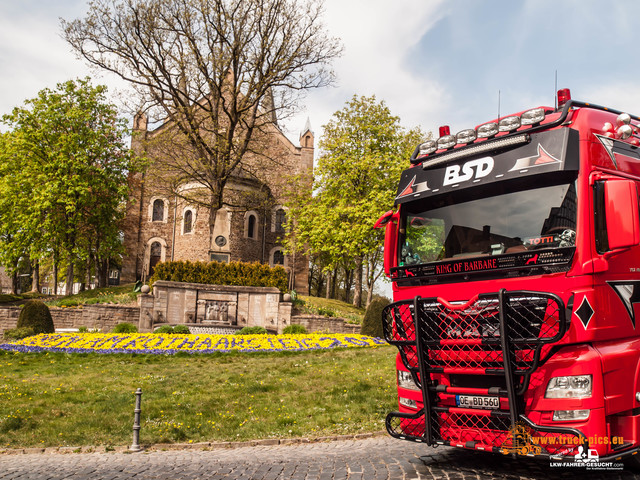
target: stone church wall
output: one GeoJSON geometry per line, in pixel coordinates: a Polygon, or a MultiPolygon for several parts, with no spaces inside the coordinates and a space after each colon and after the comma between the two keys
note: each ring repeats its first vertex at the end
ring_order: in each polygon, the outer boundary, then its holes
{"type": "MultiPolygon", "coordinates": [[[[134,306],[110,305],[96,304],[75,308],[68,308],[50,307],[52,318],[56,329],[76,329],[80,327],[86,327],[89,329],[97,329],[103,332],[110,332],[116,324],[127,322],[137,326],[140,318],[140,308],[134,306]]],[[[20,312],[20,307],[14,306],[2,306],[0,309],[0,335],[6,330],[16,328],[17,323],[20,312]]]]}
{"type": "MultiPolygon", "coordinates": [[[[240,174],[230,179],[225,190],[225,201],[228,205],[217,212],[214,233],[210,235],[208,208],[192,204],[167,194],[167,180],[162,169],[163,156],[168,154],[152,142],[142,143],[142,138],[153,138],[159,130],[171,127],[164,126],[154,131],[146,131],[146,124],[137,120],[138,129],[131,146],[136,152],[148,147],[147,155],[153,162],[148,171],[130,176],[132,198],[128,205],[124,228],[126,254],[120,280],[125,283],[148,278],[152,243],[160,244],[161,261],[177,260],[208,261],[213,258],[224,261],[257,262],[274,265],[274,252],[281,249],[283,233],[275,229],[275,211],[286,203],[286,192],[290,175],[298,175],[301,179],[298,188],[311,189],[314,149],[313,134],[308,126],[300,139],[301,146],[295,147],[276,126],[263,142],[269,146],[267,156],[248,155],[245,161],[252,174],[240,174]],[[162,220],[153,220],[153,204],[157,199],[164,202],[162,220]],[[247,234],[247,216],[251,214],[255,215],[254,236],[250,239],[247,234]],[[185,215],[188,210],[192,218],[191,232],[185,231],[185,215]],[[219,238],[221,243],[210,241],[219,238]]],[[[308,289],[308,258],[298,253],[297,257],[285,255],[285,267],[294,277],[294,289],[304,295],[308,289]]],[[[198,195],[198,184],[186,184],[180,188],[198,195]]]]}

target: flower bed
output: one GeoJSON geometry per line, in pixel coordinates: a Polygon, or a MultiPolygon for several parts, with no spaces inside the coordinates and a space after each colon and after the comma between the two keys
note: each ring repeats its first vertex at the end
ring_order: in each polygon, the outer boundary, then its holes
{"type": "Polygon", "coordinates": [[[17,342],[0,345],[0,349],[21,352],[52,352],[85,353],[91,352],[102,353],[174,354],[179,352],[192,353],[206,353],[238,351],[243,352],[266,352],[296,351],[337,348],[374,347],[387,344],[384,340],[356,334],[316,334],[294,335],[217,335],[207,334],[189,335],[137,334],[66,333],[42,334],[26,338],[17,342]]]}

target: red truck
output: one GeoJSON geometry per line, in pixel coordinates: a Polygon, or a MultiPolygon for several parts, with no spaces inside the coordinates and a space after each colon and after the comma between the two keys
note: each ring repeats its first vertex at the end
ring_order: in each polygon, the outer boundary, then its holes
{"type": "Polygon", "coordinates": [[[406,440],[518,455],[546,456],[552,460],[586,458],[612,462],[626,457],[637,462],[640,445],[640,118],[604,107],[572,100],[568,88],[558,91],[557,107],[539,107],[498,119],[453,135],[443,126],[438,139],[419,144],[411,158],[412,166],[402,173],[395,202],[397,208],[383,215],[375,226],[385,228],[385,272],[393,281],[394,302],[385,308],[382,318],[385,339],[400,350],[396,358],[399,411],[388,414],[385,425],[391,436],[406,440]]]}

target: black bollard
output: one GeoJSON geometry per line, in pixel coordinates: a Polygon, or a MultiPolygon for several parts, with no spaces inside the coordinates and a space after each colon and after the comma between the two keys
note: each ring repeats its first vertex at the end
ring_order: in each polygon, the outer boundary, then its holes
{"type": "Polygon", "coordinates": [[[140,422],[141,404],[141,400],[142,392],[141,388],[138,388],[135,393],[136,397],[136,400],[134,412],[133,438],[133,442],[129,449],[130,451],[137,452],[141,450],[139,443],[140,422]]]}

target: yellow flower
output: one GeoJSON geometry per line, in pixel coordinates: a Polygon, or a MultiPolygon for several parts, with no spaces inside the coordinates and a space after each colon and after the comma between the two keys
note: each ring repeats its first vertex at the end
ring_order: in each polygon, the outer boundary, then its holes
{"type": "Polygon", "coordinates": [[[318,334],[296,335],[250,335],[246,336],[226,335],[166,335],[146,333],[142,334],[110,334],[94,333],[88,334],[60,333],[58,334],[43,334],[27,338],[10,345],[4,345],[9,349],[21,346],[33,351],[99,352],[110,353],[132,352],[139,353],[173,353],[180,351],[210,353],[216,351],[274,351],[343,348],[375,347],[386,343],[380,339],[354,334],[318,334]]]}

